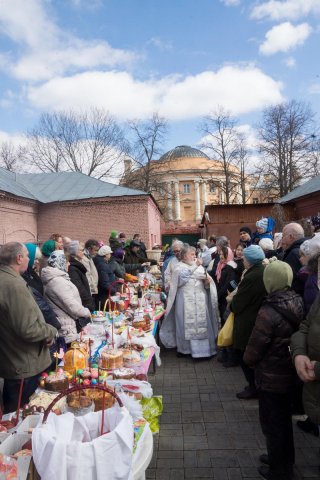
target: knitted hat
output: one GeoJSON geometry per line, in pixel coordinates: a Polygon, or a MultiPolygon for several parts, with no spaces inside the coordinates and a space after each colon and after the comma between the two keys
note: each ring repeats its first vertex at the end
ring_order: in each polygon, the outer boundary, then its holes
{"type": "Polygon", "coordinates": [[[207,240],[203,238],[201,239],[199,239],[198,244],[206,246],[204,245],[207,245],[207,240]]]}
{"type": "Polygon", "coordinates": [[[67,248],[68,253],[73,256],[76,256],[79,250],[79,248],[80,242],[77,240],[72,240],[69,244],[67,248]]]}
{"type": "Polygon", "coordinates": [[[265,258],[265,255],[262,249],[259,245],[252,245],[244,249],[243,253],[245,258],[251,266],[259,263],[265,258]]]}
{"type": "Polygon", "coordinates": [[[122,248],[117,248],[113,253],[113,257],[120,258],[118,259],[122,259],[125,252],[122,248]]]}
{"type": "Polygon", "coordinates": [[[243,227],[241,227],[239,231],[241,232],[239,233],[243,232],[247,233],[251,236],[252,233],[250,228],[245,226],[243,227]]]}
{"type": "Polygon", "coordinates": [[[111,254],[112,252],[111,248],[109,247],[111,246],[105,245],[103,246],[99,249],[98,254],[100,256],[104,256],[108,254],[111,254]]]}
{"type": "Polygon", "coordinates": [[[48,266],[53,267],[65,272],[67,271],[67,264],[66,257],[63,251],[61,250],[56,250],[51,253],[51,254],[48,260],[48,266]]]}
{"type": "Polygon", "coordinates": [[[114,230],[112,230],[111,233],[111,238],[118,238],[118,232],[114,230]]]}
{"type": "Polygon", "coordinates": [[[31,243],[27,243],[23,244],[25,245],[28,251],[29,255],[29,259],[28,268],[32,268],[34,264],[35,260],[36,252],[36,245],[31,243]]]}
{"type": "Polygon", "coordinates": [[[43,243],[41,250],[43,255],[47,257],[49,257],[54,250],[55,252],[56,246],[56,242],[53,240],[48,240],[43,243]]]}
{"type": "Polygon", "coordinates": [[[286,288],[291,287],[293,278],[293,273],[292,269],[289,264],[279,260],[275,260],[268,264],[265,268],[263,276],[263,281],[266,289],[268,293],[274,292],[278,290],[282,290],[286,288]]]}
{"type": "Polygon", "coordinates": [[[273,250],[274,247],[273,242],[270,238],[263,238],[259,241],[259,245],[264,251],[273,250]]]}
{"type": "Polygon", "coordinates": [[[316,233],[312,238],[307,240],[302,243],[300,247],[300,250],[306,257],[310,258],[318,254],[320,254],[320,233],[316,233]]]}
{"type": "Polygon", "coordinates": [[[263,233],[266,233],[268,228],[268,218],[262,218],[256,222],[256,226],[257,228],[261,228],[263,231],[263,233]]]}

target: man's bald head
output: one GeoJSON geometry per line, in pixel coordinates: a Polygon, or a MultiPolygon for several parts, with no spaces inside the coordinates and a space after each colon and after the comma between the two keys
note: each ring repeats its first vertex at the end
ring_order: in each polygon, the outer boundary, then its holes
{"type": "Polygon", "coordinates": [[[294,222],[288,224],[283,228],[281,245],[284,250],[286,250],[296,241],[304,237],[304,231],[303,227],[299,224],[294,222]]]}

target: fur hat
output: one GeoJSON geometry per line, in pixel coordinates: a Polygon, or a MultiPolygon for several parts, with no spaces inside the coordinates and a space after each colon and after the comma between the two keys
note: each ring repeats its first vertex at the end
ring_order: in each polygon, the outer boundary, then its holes
{"type": "Polygon", "coordinates": [[[111,248],[109,247],[111,246],[105,245],[103,246],[99,249],[99,250],[97,254],[100,256],[104,256],[108,254],[111,254],[112,252],[111,248]]]}
{"type": "Polygon", "coordinates": [[[316,255],[320,254],[320,233],[316,233],[312,238],[307,240],[302,243],[300,247],[300,251],[307,257],[310,258],[316,255]]]}
{"type": "Polygon", "coordinates": [[[293,278],[293,273],[292,269],[289,264],[279,260],[276,260],[269,263],[265,268],[263,276],[263,281],[266,289],[268,293],[274,292],[280,290],[291,287],[293,278]]]}
{"type": "Polygon", "coordinates": [[[243,232],[247,233],[251,236],[252,233],[250,228],[246,226],[242,227],[241,227],[239,231],[240,233],[243,232]]]}
{"type": "Polygon", "coordinates": [[[262,249],[259,245],[252,245],[244,249],[243,254],[245,258],[251,266],[259,263],[263,261],[265,257],[265,255],[262,249]]]}
{"type": "Polygon", "coordinates": [[[274,247],[273,242],[270,238],[263,238],[259,241],[259,245],[264,251],[273,250],[274,247]]]}
{"type": "Polygon", "coordinates": [[[263,233],[266,233],[268,228],[268,218],[263,218],[259,220],[256,223],[256,227],[259,228],[263,229],[263,233]]]}

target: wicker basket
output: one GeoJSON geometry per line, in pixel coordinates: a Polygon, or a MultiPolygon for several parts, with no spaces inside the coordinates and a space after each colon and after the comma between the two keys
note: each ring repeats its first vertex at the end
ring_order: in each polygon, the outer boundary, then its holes
{"type": "Polygon", "coordinates": [[[162,250],[146,250],[146,255],[147,253],[148,260],[154,260],[158,262],[159,262],[161,258],[162,250]]]}

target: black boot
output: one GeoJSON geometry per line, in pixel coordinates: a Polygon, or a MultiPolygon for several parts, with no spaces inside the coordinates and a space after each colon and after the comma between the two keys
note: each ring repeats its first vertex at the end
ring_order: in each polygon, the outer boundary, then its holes
{"type": "Polygon", "coordinates": [[[318,425],[314,424],[308,416],[307,419],[304,421],[301,420],[297,421],[297,426],[306,433],[308,433],[312,434],[317,437],[319,437],[319,429],[318,425]]]}

